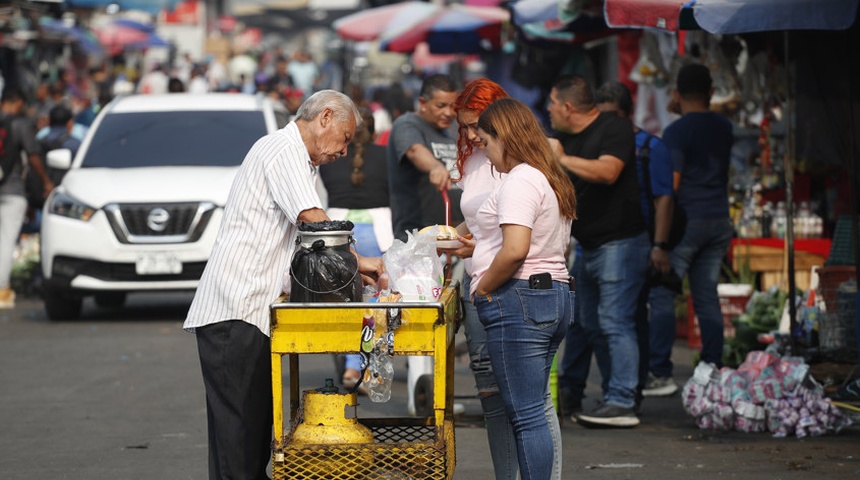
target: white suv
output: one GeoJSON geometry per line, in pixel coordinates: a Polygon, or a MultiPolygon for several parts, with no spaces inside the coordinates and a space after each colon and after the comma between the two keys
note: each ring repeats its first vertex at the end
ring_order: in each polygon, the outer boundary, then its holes
{"type": "Polygon", "coordinates": [[[97,117],[73,160],[68,149],[48,152],[48,167],[69,170],[46,202],[41,227],[41,257],[44,280],[44,302],[48,317],[54,320],[79,318],[84,296],[93,295],[98,306],[123,306],[128,291],[191,290],[196,287],[212,248],[233,178],[245,155],[257,139],[287,124],[290,115],[280,104],[261,96],[237,94],[136,95],[116,98],[97,117]]]}

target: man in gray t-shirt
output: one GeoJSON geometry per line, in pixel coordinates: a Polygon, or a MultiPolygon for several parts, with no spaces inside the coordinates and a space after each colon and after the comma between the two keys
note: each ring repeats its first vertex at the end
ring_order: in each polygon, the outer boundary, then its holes
{"type": "MultiPolygon", "coordinates": [[[[457,152],[456,139],[451,133],[450,128],[455,116],[453,105],[458,93],[455,81],[449,75],[432,75],[423,82],[417,111],[407,113],[397,118],[393,124],[388,142],[387,153],[390,198],[394,237],[406,241],[406,232],[436,224],[445,224],[445,207],[441,191],[450,189],[459,175],[456,166],[457,152]]],[[[455,225],[463,220],[459,209],[460,189],[453,189],[449,193],[452,210],[450,222],[455,225]]]]}

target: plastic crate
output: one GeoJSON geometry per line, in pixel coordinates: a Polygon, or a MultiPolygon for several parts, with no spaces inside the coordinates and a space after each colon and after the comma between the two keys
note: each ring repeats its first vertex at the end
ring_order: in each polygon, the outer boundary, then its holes
{"type": "MultiPolygon", "coordinates": [[[[731,338],[735,336],[735,329],[732,319],[744,313],[748,302],[752,295],[752,287],[747,285],[719,284],[718,291],[721,312],[723,317],[724,333],[724,338],[731,338]]],[[[702,347],[701,334],[698,318],[695,313],[692,297],[688,295],[687,300],[687,306],[688,310],[687,315],[688,320],[687,337],[688,347],[697,349],[702,347]]]]}

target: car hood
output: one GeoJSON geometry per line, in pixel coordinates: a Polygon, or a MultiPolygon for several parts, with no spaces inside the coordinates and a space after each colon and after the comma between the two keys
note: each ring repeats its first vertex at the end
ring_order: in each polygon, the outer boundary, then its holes
{"type": "Polygon", "coordinates": [[[222,207],[225,203],[238,167],[196,167],[157,167],[114,169],[110,168],[80,168],[70,170],[62,180],[62,187],[69,194],[90,206],[98,208],[111,203],[154,203],[200,201],[210,201],[222,207]]]}

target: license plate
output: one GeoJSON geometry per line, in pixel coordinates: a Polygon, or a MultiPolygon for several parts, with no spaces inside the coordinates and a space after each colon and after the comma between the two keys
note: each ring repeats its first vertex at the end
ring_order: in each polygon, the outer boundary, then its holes
{"type": "Polygon", "coordinates": [[[180,260],[174,256],[168,253],[148,253],[139,255],[136,263],[136,273],[139,275],[178,274],[182,272],[182,264],[180,260]]]}

